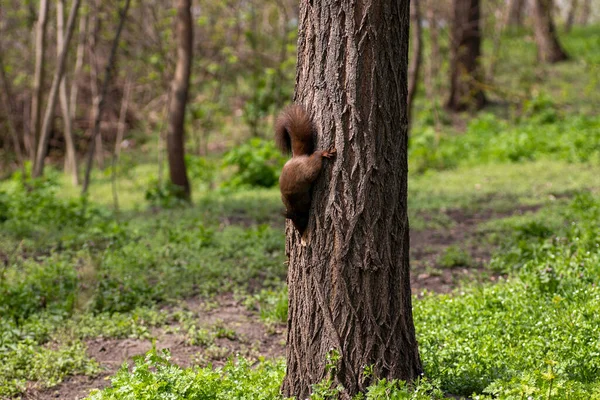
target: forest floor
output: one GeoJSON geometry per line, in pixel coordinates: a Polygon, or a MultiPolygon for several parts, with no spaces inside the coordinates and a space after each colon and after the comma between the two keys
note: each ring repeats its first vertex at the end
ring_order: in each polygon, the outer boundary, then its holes
{"type": "MultiPolygon", "coordinates": [[[[84,399],[92,389],[103,388],[110,384],[110,378],[126,362],[132,365],[134,356],[142,356],[154,346],[159,350],[169,349],[172,362],[183,367],[212,365],[221,366],[230,356],[238,356],[274,358],[285,356],[285,323],[264,323],[256,312],[248,310],[232,293],[221,293],[208,302],[197,297],[186,299],[183,308],[192,312],[200,326],[212,327],[216,323],[235,334],[230,337],[217,338],[210,346],[188,344],[184,335],[177,332],[177,323],[154,329],[150,339],[120,339],[100,337],[86,340],[87,354],[98,362],[102,372],[94,376],[77,375],[66,378],[60,385],[47,389],[38,389],[33,383],[23,394],[23,398],[32,400],[61,399],[84,399]]],[[[456,209],[444,212],[450,223],[446,228],[412,230],[411,236],[411,287],[414,295],[418,296],[424,292],[450,293],[464,284],[487,281],[496,281],[501,274],[491,272],[486,266],[495,248],[490,242],[482,239],[484,235],[479,228],[485,222],[536,211],[539,205],[520,206],[510,211],[501,211],[489,209],[472,212],[456,209]],[[449,247],[461,249],[459,255],[447,257],[449,247]]],[[[251,223],[239,217],[235,222],[242,225],[251,223]]],[[[427,221],[430,217],[425,213],[422,218],[427,221]]]]}

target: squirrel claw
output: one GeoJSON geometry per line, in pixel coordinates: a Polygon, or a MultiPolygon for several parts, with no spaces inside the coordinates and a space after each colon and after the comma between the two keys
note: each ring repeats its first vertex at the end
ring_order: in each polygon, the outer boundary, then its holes
{"type": "Polygon", "coordinates": [[[332,146],[327,150],[323,152],[323,157],[328,158],[332,158],[336,155],[337,151],[335,147],[332,146]]]}

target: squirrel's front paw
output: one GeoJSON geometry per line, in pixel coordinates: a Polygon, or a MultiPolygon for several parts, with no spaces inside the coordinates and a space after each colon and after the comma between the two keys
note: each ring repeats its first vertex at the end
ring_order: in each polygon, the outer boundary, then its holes
{"type": "Polygon", "coordinates": [[[335,156],[337,152],[336,148],[332,146],[327,150],[323,152],[323,157],[330,159],[331,158],[335,157],[335,156]]]}

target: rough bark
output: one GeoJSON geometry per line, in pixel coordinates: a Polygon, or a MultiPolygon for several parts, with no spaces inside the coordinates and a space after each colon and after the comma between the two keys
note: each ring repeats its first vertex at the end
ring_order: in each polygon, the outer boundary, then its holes
{"type": "Polygon", "coordinates": [[[557,36],[554,22],[552,16],[552,0],[531,0],[531,5],[533,17],[535,38],[537,46],[537,53],[538,61],[544,63],[555,63],[569,59],[566,53],[562,48],[557,36]]]}
{"type": "Polygon", "coordinates": [[[412,120],[412,109],[418,85],[422,61],[422,25],[420,8],[420,4],[419,0],[411,0],[410,12],[410,16],[412,52],[408,69],[408,93],[407,97],[408,111],[408,117],[409,125],[412,120]]]}
{"type": "Polygon", "coordinates": [[[169,125],[167,135],[167,149],[171,183],[181,189],[180,197],[190,200],[190,187],[184,158],[185,150],[184,134],[185,130],[184,122],[189,89],[189,82],[191,71],[193,35],[191,12],[191,0],[177,0],[177,62],[171,90],[169,113],[169,125]]]}
{"type": "Polygon", "coordinates": [[[336,2],[300,2],[298,58],[295,100],[310,112],[317,131],[317,149],[324,149],[334,144],[337,150],[337,159],[325,167],[315,185],[305,247],[291,223],[287,225],[286,251],[289,258],[288,284],[289,298],[287,341],[287,372],[282,388],[284,395],[303,399],[309,396],[312,385],[332,374],[333,384],[345,387],[340,398],[348,398],[367,387],[372,379],[364,374],[365,367],[372,366],[373,377],[409,380],[416,378],[422,372],[413,325],[409,273],[409,237],[407,207],[407,68],[409,29],[409,1],[366,0],[359,3],[344,0],[336,2]],[[333,350],[340,355],[333,370],[326,371],[326,357],[333,350]]]}
{"type": "Polygon", "coordinates": [[[480,12],[480,0],[453,0],[453,8],[454,16],[452,24],[451,47],[451,82],[449,99],[446,104],[447,109],[453,111],[478,110],[484,107],[486,99],[480,84],[482,80],[482,73],[480,65],[481,47],[480,12]]]}
{"type": "Polygon", "coordinates": [[[26,143],[27,145],[30,159],[34,162],[36,152],[37,142],[40,132],[41,118],[41,100],[43,88],[45,80],[44,67],[44,62],[46,47],[46,30],[48,18],[49,0],[40,0],[39,13],[36,28],[35,46],[36,54],[31,111],[30,136],[26,143]]]}
{"type": "Polygon", "coordinates": [[[522,26],[523,16],[525,5],[525,0],[509,0],[507,18],[506,25],[511,26],[522,26]]]}
{"type": "Polygon", "coordinates": [[[57,66],[48,98],[42,128],[40,135],[35,162],[32,174],[33,177],[40,177],[43,173],[45,156],[46,156],[54,112],[60,84],[63,78],[69,47],[70,40],[72,36],[75,24],[75,20],[82,0],[74,0],[70,12],[63,44],[61,48],[57,66]]]}
{"type": "MultiPolygon", "coordinates": [[[[64,134],[66,147],[65,168],[65,172],[71,174],[73,184],[77,186],[78,182],[76,156],[75,147],[72,130],[72,113],[71,115],[67,94],[67,81],[66,76],[63,76],[59,88],[59,98],[64,128],[64,134]]],[[[57,56],[60,57],[60,51],[63,46],[64,40],[64,12],[65,0],[58,0],[57,5],[57,56]]]]}
{"type": "Polygon", "coordinates": [[[95,152],[95,146],[97,138],[100,132],[100,126],[104,105],[112,75],[113,69],[115,62],[120,37],[126,20],[128,11],[130,6],[131,0],[126,0],[122,10],[121,9],[119,24],[111,47],[111,51],[106,66],[104,80],[103,80],[101,92],[94,108],[94,122],[92,135],[89,142],[85,173],[82,188],[82,194],[86,194],[88,190],[90,182],[93,159],[95,152]]]}

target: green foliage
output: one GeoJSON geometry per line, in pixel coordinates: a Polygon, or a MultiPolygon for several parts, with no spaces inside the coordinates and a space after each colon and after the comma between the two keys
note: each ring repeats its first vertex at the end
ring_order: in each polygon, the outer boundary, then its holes
{"type": "Polygon", "coordinates": [[[27,381],[38,381],[41,387],[51,387],[61,382],[67,375],[74,374],[92,375],[99,372],[98,364],[87,358],[84,344],[78,341],[56,349],[41,346],[33,341],[26,339],[16,344],[6,351],[0,351],[0,396],[15,396],[25,389],[27,381]]]}
{"type": "Polygon", "coordinates": [[[461,267],[468,267],[472,265],[473,261],[469,253],[457,246],[451,245],[446,248],[444,252],[440,257],[438,261],[440,266],[446,268],[461,267]]]}
{"type": "Polygon", "coordinates": [[[70,263],[68,258],[54,255],[45,259],[45,265],[33,260],[25,260],[10,268],[6,268],[0,276],[0,314],[4,318],[8,318],[18,321],[26,319],[31,315],[42,310],[51,310],[58,313],[71,312],[74,306],[77,292],[77,272],[70,263]]]}
{"type": "Polygon", "coordinates": [[[179,207],[183,207],[189,204],[184,198],[184,189],[181,187],[173,184],[169,181],[160,181],[157,179],[151,179],[145,193],[145,199],[149,202],[152,207],[157,207],[165,209],[170,209],[179,207]]]}
{"type": "Polygon", "coordinates": [[[210,187],[214,181],[217,170],[217,165],[213,162],[209,161],[207,158],[203,157],[194,156],[186,153],[185,157],[185,161],[190,180],[197,182],[207,183],[210,187]]]}
{"type": "Polygon", "coordinates": [[[168,352],[159,353],[154,349],[142,357],[137,357],[131,373],[126,363],[113,378],[111,387],[102,391],[95,391],[87,399],[92,400],[107,400],[111,399],[120,400],[146,400],[163,398],[176,399],[219,399],[226,400],[239,398],[250,399],[276,399],[281,398],[279,391],[280,384],[285,372],[285,365],[281,362],[260,362],[252,368],[251,364],[248,360],[241,358],[236,361],[229,360],[223,368],[191,368],[183,369],[171,363],[168,352]]]}
{"type": "Polygon", "coordinates": [[[566,220],[571,222],[549,237],[543,229],[543,236],[539,238],[539,229],[524,229],[525,234],[538,235],[535,240],[526,241],[528,248],[519,260],[512,254],[500,251],[495,258],[519,261],[519,269],[507,280],[495,285],[466,289],[464,295],[444,296],[430,296],[415,303],[415,319],[421,351],[427,375],[441,379],[441,388],[452,393],[466,395],[485,392],[505,398],[519,399],[530,394],[534,399],[551,392],[553,399],[587,399],[600,392],[598,352],[598,325],[595,317],[600,311],[600,292],[597,283],[600,278],[600,255],[597,250],[600,245],[600,200],[587,193],[576,197],[566,211],[566,220]]]}
{"type": "Polygon", "coordinates": [[[261,319],[267,322],[273,322],[284,323],[287,321],[288,301],[288,295],[287,288],[277,291],[264,289],[250,297],[246,299],[245,303],[248,308],[259,311],[261,319]]]}
{"type": "Polygon", "coordinates": [[[523,118],[515,125],[509,124],[504,120],[490,113],[481,113],[470,121],[465,132],[461,134],[438,133],[433,127],[426,126],[415,131],[411,138],[409,157],[412,166],[421,172],[431,169],[438,170],[452,168],[462,165],[478,165],[495,162],[519,162],[544,159],[563,160],[569,162],[600,162],[600,117],[579,115],[564,117],[560,115],[549,97],[544,94],[525,102],[523,118]]]}
{"type": "Polygon", "coordinates": [[[226,153],[223,159],[223,167],[235,167],[236,169],[231,178],[225,181],[223,186],[228,188],[249,187],[272,187],[276,185],[278,181],[280,172],[284,159],[271,140],[264,140],[255,138],[233,149],[226,153]]]}
{"type": "Polygon", "coordinates": [[[89,224],[101,223],[109,214],[98,207],[90,203],[86,197],[80,197],[68,200],[60,199],[57,195],[60,189],[58,182],[54,175],[50,172],[47,178],[21,180],[20,174],[15,174],[12,179],[0,188],[0,222],[3,231],[10,232],[11,236],[18,238],[44,236],[51,229],[57,226],[63,227],[63,231],[71,230],[81,231],[89,224]]]}

